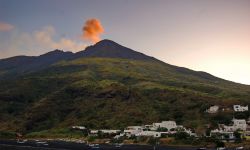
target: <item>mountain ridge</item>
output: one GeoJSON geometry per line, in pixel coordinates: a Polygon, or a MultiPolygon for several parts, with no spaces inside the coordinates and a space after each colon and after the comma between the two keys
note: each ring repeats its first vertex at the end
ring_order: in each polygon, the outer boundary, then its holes
{"type": "Polygon", "coordinates": [[[77,52],[75,55],[79,57],[99,57],[116,58],[132,59],[145,60],[150,60],[155,58],[151,57],[139,52],[123,46],[113,41],[106,39],[105,39],[101,41],[96,43],[95,45],[89,46],[83,51],[77,52]]]}
{"type": "MultiPolygon", "coordinates": [[[[1,71],[2,70],[9,69],[9,73],[5,74],[5,78],[6,77],[10,77],[18,74],[24,74],[40,70],[50,66],[51,65],[57,62],[64,60],[71,60],[79,58],[92,57],[97,57],[118,58],[131,59],[150,60],[154,58],[146,55],[120,45],[119,44],[107,39],[99,42],[94,45],[87,47],[85,50],[74,53],[67,51],[66,52],[57,49],[38,56],[16,56],[8,58],[2,59],[0,59],[0,73],[1,71]]],[[[2,78],[3,76],[4,74],[2,74],[2,78]]],[[[0,76],[1,78],[1,73],[0,76]]]]}
{"type": "Polygon", "coordinates": [[[220,79],[206,72],[202,71],[196,71],[189,69],[185,67],[181,67],[169,64],[155,58],[136,51],[121,45],[111,40],[105,39],[98,42],[94,45],[89,46],[85,48],[86,49],[75,53],[68,51],[63,51],[57,49],[38,56],[23,56],[25,55],[10,57],[11,58],[0,59],[0,75],[3,78],[15,76],[19,74],[23,75],[29,73],[41,70],[48,67],[53,64],[65,60],[72,60],[82,58],[94,57],[113,58],[131,59],[136,60],[157,61],[166,65],[168,65],[175,69],[177,72],[195,74],[202,77],[206,78],[215,79],[213,80],[220,79]],[[7,73],[1,73],[1,71],[6,70],[6,69],[10,71],[7,73]]]}

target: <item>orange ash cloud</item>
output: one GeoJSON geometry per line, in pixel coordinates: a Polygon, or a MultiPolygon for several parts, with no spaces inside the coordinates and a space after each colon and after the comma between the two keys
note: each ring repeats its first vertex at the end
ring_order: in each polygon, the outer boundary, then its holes
{"type": "Polygon", "coordinates": [[[97,19],[90,19],[86,21],[84,26],[82,30],[83,30],[83,38],[87,40],[89,40],[94,43],[98,42],[99,40],[100,42],[100,33],[101,35],[104,31],[104,28],[102,27],[101,22],[97,19]]]}

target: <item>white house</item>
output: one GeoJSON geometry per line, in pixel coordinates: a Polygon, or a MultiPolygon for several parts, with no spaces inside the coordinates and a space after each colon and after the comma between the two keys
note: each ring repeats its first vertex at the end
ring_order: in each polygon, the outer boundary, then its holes
{"type": "Polygon", "coordinates": [[[158,128],[167,128],[169,130],[177,128],[176,122],[174,121],[163,121],[160,123],[153,123],[153,127],[158,128]]]}
{"type": "Polygon", "coordinates": [[[208,110],[207,108],[206,112],[211,113],[217,113],[219,109],[219,106],[215,105],[213,106],[211,106],[208,110]]]}
{"type": "Polygon", "coordinates": [[[250,126],[250,116],[247,121],[247,122],[250,126]]]}
{"type": "Polygon", "coordinates": [[[125,133],[121,132],[119,135],[115,135],[114,138],[115,139],[119,139],[121,137],[126,136],[125,133]]]}
{"type": "Polygon", "coordinates": [[[194,132],[190,129],[186,129],[184,126],[183,130],[184,128],[184,132],[185,132],[191,136],[197,136],[195,132],[194,132]]]}
{"type": "Polygon", "coordinates": [[[222,131],[228,132],[232,132],[236,130],[235,129],[234,126],[229,126],[222,124],[221,127],[222,131]]]}
{"type": "Polygon", "coordinates": [[[81,126],[72,126],[72,129],[85,130],[86,128],[87,127],[81,126]]]}
{"type": "Polygon", "coordinates": [[[89,135],[92,136],[97,136],[99,132],[106,134],[115,135],[119,134],[120,132],[121,134],[121,130],[114,130],[106,129],[103,129],[99,130],[90,130],[89,135]]]}
{"type": "Polygon", "coordinates": [[[135,135],[143,131],[144,128],[141,126],[128,126],[124,131],[125,135],[129,137],[133,135],[135,135]]]}
{"type": "Polygon", "coordinates": [[[222,140],[233,140],[235,139],[234,132],[235,131],[237,131],[239,129],[245,132],[247,128],[246,120],[242,119],[234,119],[232,120],[233,124],[229,126],[223,124],[219,124],[219,129],[212,130],[210,134],[210,136],[215,135],[215,136],[219,136],[222,140]]]}
{"type": "Polygon", "coordinates": [[[134,136],[142,136],[155,137],[156,138],[157,137],[161,137],[161,133],[160,132],[152,131],[143,131],[138,133],[134,136]]]}
{"type": "Polygon", "coordinates": [[[90,130],[89,135],[92,136],[97,136],[98,134],[98,130],[90,130]]]}
{"type": "Polygon", "coordinates": [[[152,125],[144,125],[144,129],[147,130],[152,131],[156,131],[157,129],[158,128],[152,125]]]}
{"type": "Polygon", "coordinates": [[[226,132],[233,132],[239,129],[239,130],[246,131],[247,127],[247,125],[246,120],[242,119],[233,119],[232,121],[233,123],[234,124],[229,126],[225,125],[220,125],[221,130],[225,131],[226,132]]]}
{"type": "Polygon", "coordinates": [[[115,130],[105,129],[101,129],[103,130],[98,130],[101,132],[107,134],[118,134],[122,131],[120,130],[115,130]]]}
{"type": "Polygon", "coordinates": [[[236,130],[239,129],[245,131],[246,131],[247,127],[247,124],[245,119],[233,119],[233,123],[235,123],[233,125],[236,130]]]}
{"type": "Polygon", "coordinates": [[[210,134],[210,136],[214,136],[213,135],[221,137],[219,138],[221,139],[227,139],[231,140],[235,139],[234,132],[230,131],[226,131],[215,129],[216,130],[212,130],[210,134]]]}
{"type": "Polygon", "coordinates": [[[248,111],[248,105],[246,106],[237,105],[233,105],[233,108],[235,112],[241,112],[248,111]]]}

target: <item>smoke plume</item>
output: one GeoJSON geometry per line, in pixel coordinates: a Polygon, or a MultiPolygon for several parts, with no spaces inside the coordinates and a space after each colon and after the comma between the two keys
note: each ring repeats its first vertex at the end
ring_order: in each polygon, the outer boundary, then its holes
{"type": "Polygon", "coordinates": [[[103,26],[102,28],[101,22],[97,19],[90,19],[86,21],[84,26],[82,30],[83,30],[83,38],[87,40],[89,40],[94,43],[98,42],[99,40],[100,42],[100,33],[101,35],[104,31],[103,26]]]}

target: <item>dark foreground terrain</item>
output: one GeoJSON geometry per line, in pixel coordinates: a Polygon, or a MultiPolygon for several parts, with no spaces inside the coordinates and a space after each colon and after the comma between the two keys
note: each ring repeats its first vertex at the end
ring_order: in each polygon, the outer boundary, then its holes
{"type": "MultiPolygon", "coordinates": [[[[120,147],[116,147],[115,145],[111,145],[105,144],[99,146],[99,148],[95,147],[91,147],[86,144],[81,143],[77,143],[60,141],[35,141],[33,140],[27,141],[24,143],[18,143],[17,141],[13,140],[0,140],[0,149],[3,150],[89,150],[93,149],[106,150],[114,150],[118,149],[125,150],[153,150],[154,148],[153,146],[145,145],[123,145],[120,147]]],[[[192,148],[176,147],[162,146],[158,146],[157,145],[156,150],[194,150],[198,148],[192,148]]]]}

